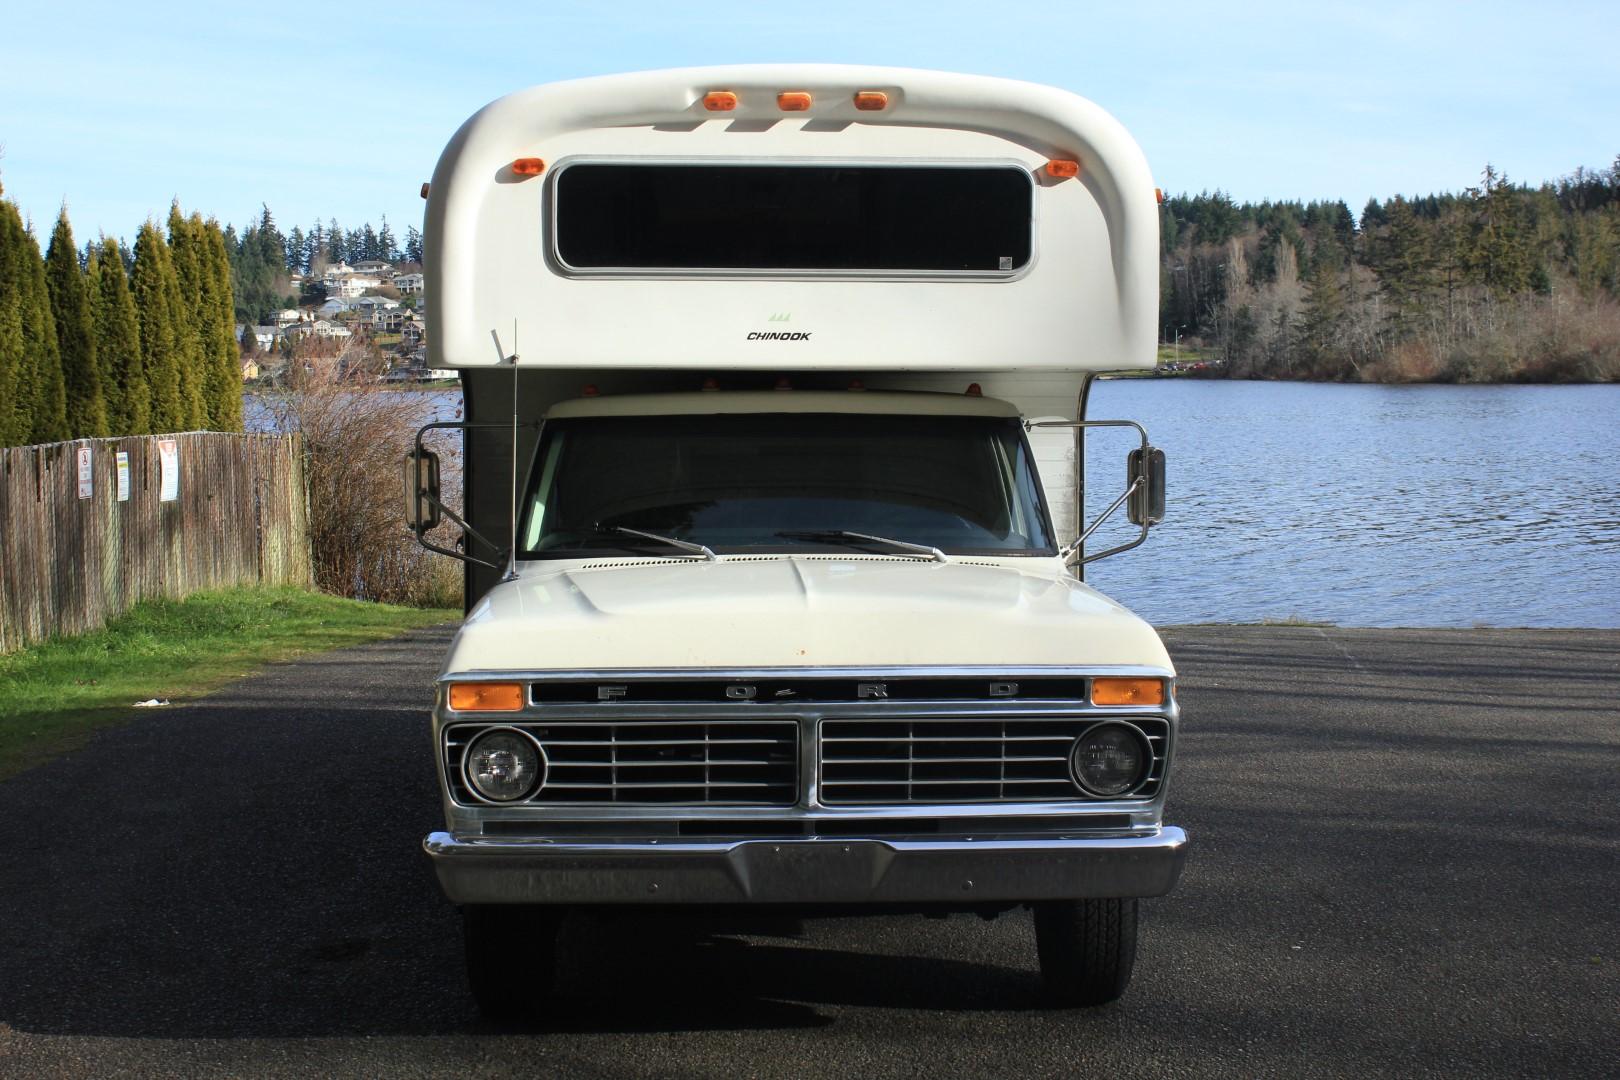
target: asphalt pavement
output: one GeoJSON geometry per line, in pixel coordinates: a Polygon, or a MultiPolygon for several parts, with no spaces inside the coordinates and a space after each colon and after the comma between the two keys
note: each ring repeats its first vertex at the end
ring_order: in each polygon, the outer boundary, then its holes
{"type": "Polygon", "coordinates": [[[1182,677],[1184,729],[1167,818],[1191,833],[1190,863],[1177,892],[1146,904],[1135,982],[1117,1005],[1081,1012],[1042,1007],[1029,916],[890,917],[736,926],[669,917],[571,917],[562,934],[564,1000],[535,1028],[503,1028],[480,1020],[463,986],[458,915],[437,891],[419,841],[440,824],[425,713],[448,628],[280,665],[189,706],[152,712],[0,784],[0,1076],[926,1076],[1616,1076],[1620,1054],[1620,631],[1356,631],[1299,627],[1195,627],[1166,633],[1182,677]]]}

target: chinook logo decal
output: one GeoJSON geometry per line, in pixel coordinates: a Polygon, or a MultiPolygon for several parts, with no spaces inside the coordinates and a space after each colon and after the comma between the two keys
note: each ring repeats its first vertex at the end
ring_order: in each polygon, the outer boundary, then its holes
{"type": "Polygon", "coordinates": [[[747,340],[751,341],[758,340],[806,341],[811,338],[811,332],[762,332],[757,331],[748,333],[747,340]]]}

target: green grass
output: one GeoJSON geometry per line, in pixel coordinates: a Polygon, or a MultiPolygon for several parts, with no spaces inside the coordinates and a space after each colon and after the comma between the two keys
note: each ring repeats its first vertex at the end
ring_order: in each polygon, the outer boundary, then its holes
{"type": "Polygon", "coordinates": [[[178,702],[194,699],[269,663],[308,653],[392,637],[412,628],[459,619],[459,611],[409,608],[353,601],[289,588],[232,590],[194,595],[182,601],[148,601],[99,630],[76,637],[56,639],[0,657],[0,779],[81,744],[95,728],[130,720],[143,714],[132,703],[153,697],[178,702]]]}

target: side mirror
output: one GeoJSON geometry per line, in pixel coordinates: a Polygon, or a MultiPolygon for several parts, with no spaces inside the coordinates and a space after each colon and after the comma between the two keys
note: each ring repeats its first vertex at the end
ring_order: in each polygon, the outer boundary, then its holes
{"type": "Polygon", "coordinates": [[[1151,526],[1162,521],[1165,513],[1166,461],[1164,452],[1159,448],[1148,446],[1130,451],[1127,461],[1127,485],[1141,480],[1142,484],[1129,498],[1127,510],[1130,522],[1140,526],[1151,526]]]}
{"type": "Polygon", "coordinates": [[[440,464],[438,455],[431,451],[423,450],[419,452],[413,450],[406,455],[403,465],[403,493],[405,501],[406,523],[417,536],[437,526],[441,520],[439,504],[440,494],[440,464]]]}

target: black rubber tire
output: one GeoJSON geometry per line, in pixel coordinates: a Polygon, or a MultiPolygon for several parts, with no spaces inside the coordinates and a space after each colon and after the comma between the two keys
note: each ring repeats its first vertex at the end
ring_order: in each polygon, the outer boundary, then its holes
{"type": "Polygon", "coordinates": [[[1129,985],[1135,961],[1138,920],[1138,900],[1133,899],[1100,899],[1039,902],[1033,905],[1036,942],[1039,964],[1048,1000],[1063,1007],[1097,1006],[1117,1000],[1129,985]]]}
{"type": "Polygon", "coordinates": [[[520,1020],[534,1017],[553,991],[557,962],[557,935],[562,913],[554,908],[517,905],[469,905],[462,908],[466,969],[470,989],[484,1017],[500,1020],[520,1020]]]}

